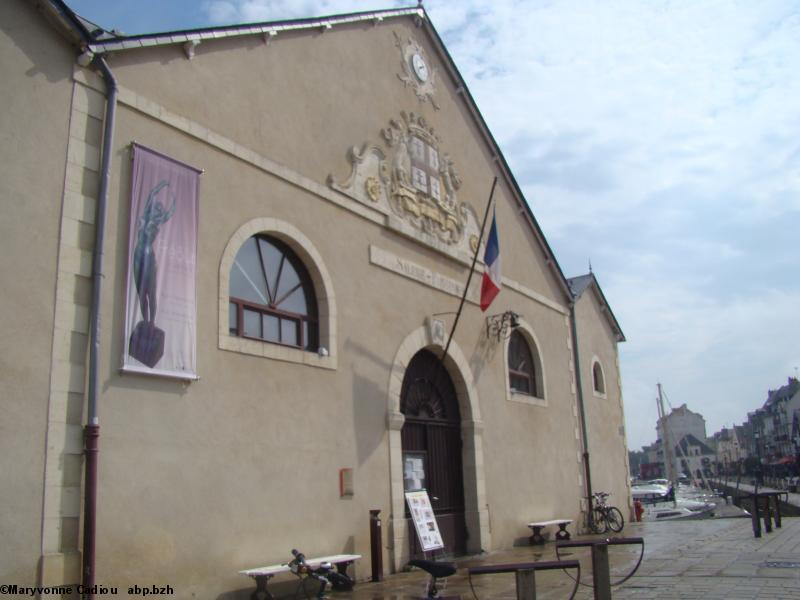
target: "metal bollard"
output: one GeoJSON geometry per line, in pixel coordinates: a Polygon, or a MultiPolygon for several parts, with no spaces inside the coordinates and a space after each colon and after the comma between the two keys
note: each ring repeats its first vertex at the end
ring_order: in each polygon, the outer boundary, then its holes
{"type": "Polygon", "coordinates": [[[765,506],[763,516],[764,514],[764,521],[765,529],[766,533],[771,533],[772,531],[771,511],[770,500],[769,496],[765,496],[765,506]]]}
{"type": "Polygon", "coordinates": [[[775,528],[782,528],[782,518],[780,504],[780,496],[776,494],[775,499],[775,528]]]}
{"type": "Polygon", "coordinates": [[[611,600],[610,568],[609,565],[608,544],[604,541],[593,545],[591,551],[592,561],[594,592],[594,596],[595,600],[611,600]]]}
{"type": "Polygon", "coordinates": [[[536,600],[535,570],[531,569],[524,569],[516,571],[516,596],[517,600],[536,600]]]}
{"type": "Polygon", "coordinates": [[[369,510],[370,514],[370,537],[371,555],[372,575],[371,580],[375,582],[383,581],[382,553],[382,534],[381,521],[379,517],[380,509],[369,510]]]}
{"type": "Polygon", "coordinates": [[[759,506],[758,497],[755,493],[751,495],[752,501],[752,523],[754,535],[755,538],[760,538],[762,534],[761,533],[761,527],[759,511],[759,506]]]}

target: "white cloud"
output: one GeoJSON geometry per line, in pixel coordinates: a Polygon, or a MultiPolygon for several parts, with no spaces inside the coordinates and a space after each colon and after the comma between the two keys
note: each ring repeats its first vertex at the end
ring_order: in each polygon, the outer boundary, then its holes
{"type": "Polygon", "coordinates": [[[386,8],[388,3],[378,4],[355,0],[211,0],[204,3],[203,7],[210,21],[215,24],[245,23],[313,17],[386,8]]]}

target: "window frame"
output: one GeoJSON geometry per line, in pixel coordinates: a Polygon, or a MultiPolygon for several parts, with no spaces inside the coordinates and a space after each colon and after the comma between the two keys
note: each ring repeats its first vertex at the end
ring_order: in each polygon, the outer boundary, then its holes
{"type": "Polygon", "coordinates": [[[593,356],[591,364],[590,378],[592,382],[592,392],[594,397],[605,399],[607,396],[607,385],[605,371],[600,360],[597,356],[593,356]],[[601,387],[599,390],[597,386],[596,371],[598,368],[599,370],[601,381],[601,387]]]}
{"type": "Polygon", "coordinates": [[[331,370],[338,369],[337,334],[337,309],[335,292],[330,274],[320,253],[308,237],[290,223],[275,218],[258,217],[244,223],[232,233],[221,256],[219,271],[218,326],[218,349],[225,351],[331,370]],[[230,276],[237,253],[248,239],[259,233],[278,240],[288,246],[307,271],[313,287],[316,302],[318,325],[318,351],[314,352],[288,345],[233,335],[229,331],[230,306],[230,276]]]}
{"type": "Polygon", "coordinates": [[[504,357],[503,366],[507,400],[539,407],[545,407],[549,405],[548,401],[546,371],[545,364],[542,357],[541,345],[533,329],[528,322],[520,318],[518,327],[515,331],[527,345],[532,361],[534,369],[534,379],[535,389],[532,394],[512,389],[511,382],[511,369],[509,365],[510,350],[512,335],[506,339],[504,345],[504,357]]]}
{"type": "Polygon", "coordinates": [[[521,332],[517,331],[512,331],[509,340],[508,358],[507,365],[509,382],[512,392],[537,397],[538,387],[536,363],[534,356],[531,350],[530,345],[521,332]],[[519,344],[524,344],[524,349],[530,362],[530,373],[526,371],[521,371],[514,369],[510,363],[512,356],[513,347],[515,340],[519,340],[519,344]],[[513,385],[514,379],[524,379],[527,383],[527,391],[521,389],[513,385]]]}
{"type": "Polygon", "coordinates": [[[247,239],[245,244],[252,239],[256,239],[262,274],[266,280],[267,290],[271,293],[269,282],[270,277],[264,267],[264,259],[258,242],[262,240],[272,245],[281,253],[281,259],[275,279],[276,295],[287,261],[294,270],[298,279],[298,284],[277,300],[283,301],[294,293],[298,288],[302,289],[308,309],[306,315],[276,308],[281,304],[262,304],[231,295],[229,290],[229,303],[236,307],[236,332],[229,326],[229,332],[237,337],[286,346],[310,352],[317,352],[320,346],[318,329],[319,325],[317,301],[312,279],[306,267],[289,245],[279,239],[264,233],[258,233],[247,239]],[[263,337],[263,319],[261,320],[262,336],[246,335],[245,330],[244,314],[245,308],[253,312],[278,318],[279,322],[278,330],[279,338],[283,337],[282,321],[287,320],[297,323],[297,336],[299,343],[295,344],[284,342],[281,338],[277,341],[263,337]],[[309,341],[304,339],[304,323],[308,323],[309,341]]]}

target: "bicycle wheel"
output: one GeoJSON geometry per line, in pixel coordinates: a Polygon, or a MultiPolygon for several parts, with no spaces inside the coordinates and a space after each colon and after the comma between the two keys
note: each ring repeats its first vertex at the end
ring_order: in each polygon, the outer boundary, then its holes
{"type": "Polygon", "coordinates": [[[606,516],[607,522],[610,529],[615,532],[621,532],[624,526],[624,518],[621,512],[618,508],[612,506],[608,508],[606,516]]]}
{"type": "Polygon", "coordinates": [[[594,507],[592,512],[590,524],[590,528],[593,533],[599,534],[606,533],[608,526],[604,510],[598,507],[594,507]]]}

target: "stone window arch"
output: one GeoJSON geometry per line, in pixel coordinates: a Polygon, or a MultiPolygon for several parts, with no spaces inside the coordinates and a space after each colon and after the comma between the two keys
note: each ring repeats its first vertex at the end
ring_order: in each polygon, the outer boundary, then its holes
{"type": "Polygon", "coordinates": [[[242,225],[228,241],[220,263],[219,318],[219,349],[325,368],[336,369],[336,306],[331,279],[321,255],[307,237],[291,224],[273,218],[256,218],[242,225]]]}

